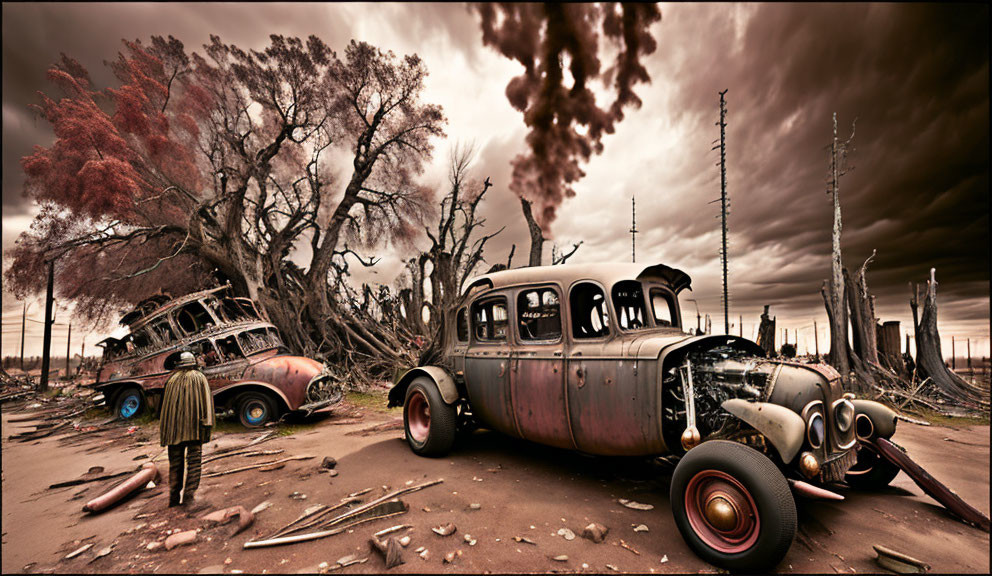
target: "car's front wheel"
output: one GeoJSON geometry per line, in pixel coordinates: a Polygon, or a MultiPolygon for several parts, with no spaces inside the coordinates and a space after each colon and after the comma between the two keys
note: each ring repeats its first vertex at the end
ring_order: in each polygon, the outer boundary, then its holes
{"type": "Polygon", "coordinates": [[[858,450],[857,461],[845,474],[845,482],[853,488],[860,490],[876,490],[886,488],[898,474],[900,469],[880,455],[874,447],[869,444],[862,442],[858,450]]]}
{"type": "Polygon", "coordinates": [[[675,521],[684,539],[701,558],[715,565],[732,570],[765,571],[772,568],[782,560],[790,547],[797,528],[796,506],[787,482],[777,467],[765,456],[751,448],[735,442],[714,440],[702,444],[688,452],[678,464],[673,475],[670,496],[675,521]]]}
{"type": "Polygon", "coordinates": [[[146,398],[140,387],[130,386],[123,389],[116,394],[114,405],[114,413],[120,420],[128,420],[142,415],[146,409],[147,405],[146,398]]]}
{"type": "Polygon", "coordinates": [[[423,456],[443,456],[449,452],[455,440],[457,423],[456,407],[445,403],[436,384],[430,378],[420,377],[412,381],[407,388],[404,405],[404,423],[406,439],[414,453],[423,456]]]}
{"type": "Polygon", "coordinates": [[[275,419],[278,415],[275,403],[270,396],[264,393],[251,391],[240,394],[235,400],[234,404],[240,423],[247,428],[255,428],[260,427],[275,419]]]}

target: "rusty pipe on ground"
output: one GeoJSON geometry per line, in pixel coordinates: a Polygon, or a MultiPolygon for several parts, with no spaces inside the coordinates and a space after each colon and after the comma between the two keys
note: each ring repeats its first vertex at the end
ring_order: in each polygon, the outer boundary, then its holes
{"type": "Polygon", "coordinates": [[[927,494],[947,509],[950,513],[968,524],[975,526],[988,533],[990,529],[990,518],[967,503],[949,488],[934,478],[908,456],[904,449],[884,438],[878,438],[873,441],[872,445],[882,457],[903,471],[927,494]]]}
{"type": "Polygon", "coordinates": [[[129,495],[139,490],[150,482],[159,479],[159,472],[156,466],[150,462],[144,464],[140,471],[103,494],[91,500],[84,505],[83,512],[99,513],[119,502],[129,495]]]}
{"type": "Polygon", "coordinates": [[[806,497],[817,499],[836,500],[841,501],[845,499],[843,495],[831,491],[802,481],[789,478],[788,481],[790,487],[797,493],[806,497]]]}

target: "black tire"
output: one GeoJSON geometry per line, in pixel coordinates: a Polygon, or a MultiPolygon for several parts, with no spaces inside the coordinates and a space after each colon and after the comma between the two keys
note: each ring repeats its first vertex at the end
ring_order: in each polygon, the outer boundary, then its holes
{"type": "Polygon", "coordinates": [[[854,489],[868,491],[886,488],[899,473],[899,468],[884,458],[872,447],[864,443],[861,443],[856,462],[845,475],[845,482],[854,489]]]}
{"type": "MultiPolygon", "coordinates": [[[[752,448],[734,442],[714,440],[706,442],[691,450],[681,459],[673,474],[670,495],[674,519],[685,541],[704,561],[731,570],[764,572],[771,569],[781,561],[789,550],[797,529],[797,513],[794,499],[784,476],[772,461],[752,448]],[[737,509],[746,513],[729,515],[735,527],[720,531],[701,508],[704,495],[706,508],[719,499],[713,491],[737,495],[723,501],[733,500],[737,509]]],[[[722,521],[729,522],[725,513],[722,521]]]]}
{"type": "Polygon", "coordinates": [[[419,377],[412,381],[406,391],[404,406],[404,426],[406,439],[414,453],[421,456],[438,457],[445,455],[450,451],[455,441],[457,424],[457,414],[456,407],[445,403],[436,384],[428,377],[419,377]]]}
{"type": "Polygon", "coordinates": [[[239,394],[234,401],[235,409],[240,422],[245,428],[259,428],[279,417],[276,404],[269,395],[261,392],[250,391],[239,394]]]}
{"type": "Polygon", "coordinates": [[[113,405],[114,415],[121,420],[129,420],[140,416],[145,413],[147,406],[147,400],[142,389],[136,386],[128,386],[118,391],[115,395],[113,405]]]}

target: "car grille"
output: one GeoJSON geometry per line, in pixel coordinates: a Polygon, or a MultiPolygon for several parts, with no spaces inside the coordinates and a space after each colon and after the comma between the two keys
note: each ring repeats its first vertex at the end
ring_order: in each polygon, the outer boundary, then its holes
{"type": "Polygon", "coordinates": [[[851,449],[828,460],[821,466],[820,483],[828,483],[842,480],[847,471],[857,462],[857,449],[851,449]]]}

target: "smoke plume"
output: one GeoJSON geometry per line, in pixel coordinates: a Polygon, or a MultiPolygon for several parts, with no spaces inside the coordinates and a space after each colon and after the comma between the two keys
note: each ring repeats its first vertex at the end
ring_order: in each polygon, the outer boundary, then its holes
{"type": "Polygon", "coordinates": [[[524,73],[512,79],[505,90],[512,107],[521,111],[530,130],[526,139],[530,151],[514,158],[511,191],[535,204],[538,223],[546,232],[564,199],[575,195],[573,184],[584,176],[580,164],[603,150],[602,137],[614,131],[615,124],[623,120],[625,107],[640,107],[641,101],[634,90],[635,84],[651,82],[641,58],[654,52],[657,45],[649,30],[651,25],[661,19],[660,9],[654,4],[624,3],[582,4],[500,4],[474,4],[480,15],[484,43],[525,66],[524,73]],[[601,38],[617,49],[615,60],[604,68],[599,55],[601,38]],[[589,85],[598,82],[614,97],[611,103],[601,107],[589,85]]]}

